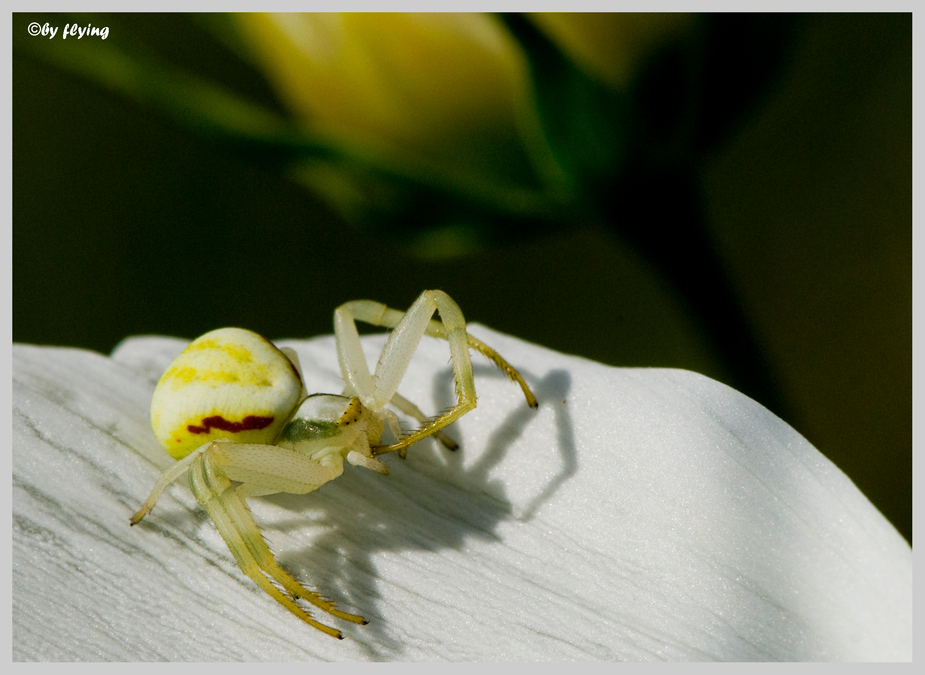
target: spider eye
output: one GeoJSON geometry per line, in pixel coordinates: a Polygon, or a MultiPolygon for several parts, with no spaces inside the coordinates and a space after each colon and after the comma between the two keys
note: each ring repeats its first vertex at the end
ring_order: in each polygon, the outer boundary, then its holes
{"type": "Polygon", "coordinates": [[[291,361],[270,342],[253,332],[237,328],[222,328],[208,333],[193,341],[173,362],[161,378],[154,392],[151,407],[152,426],[156,437],[169,454],[178,459],[210,440],[226,439],[241,443],[272,444],[289,419],[301,395],[302,382],[291,361]]]}

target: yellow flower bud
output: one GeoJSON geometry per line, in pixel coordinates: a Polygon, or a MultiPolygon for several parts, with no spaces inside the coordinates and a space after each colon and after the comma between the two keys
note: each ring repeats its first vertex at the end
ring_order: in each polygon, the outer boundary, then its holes
{"type": "Polygon", "coordinates": [[[644,60],[660,45],[692,26],[694,17],[688,14],[640,13],[537,13],[530,15],[530,19],[580,67],[616,89],[626,89],[644,60]]]}
{"type": "MultiPolygon", "coordinates": [[[[525,59],[518,45],[495,17],[482,14],[425,14],[311,13],[307,14],[247,14],[236,17],[240,30],[284,103],[307,126],[345,144],[425,166],[451,167],[455,171],[476,173],[489,180],[522,181],[533,173],[522,135],[522,121],[528,110],[529,84],[525,59]]],[[[333,186],[338,179],[329,175],[332,189],[347,189],[333,186]]]]}

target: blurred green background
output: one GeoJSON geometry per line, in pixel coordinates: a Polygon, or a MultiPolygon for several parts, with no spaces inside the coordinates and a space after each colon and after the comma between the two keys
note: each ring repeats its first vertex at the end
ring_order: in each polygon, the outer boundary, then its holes
{"type": "MultiPolygon", "coordinates": [[[[402,309],[425,288],[442,288],[458,301],[468,319],[548,347],[618,366],[688,368],[737,386],[777,412],[842,469],[911,542],[912,15],[799,15],[699,17],[679,43],[668,41],[639,67],[615,109],[628,112],[615,145],[626,157],[618,172],[588,189],[590,207],[549,218],[483,218],[465,211],[465,228],[404,231],[399,217],[352,220],[291,177],[278,149],[233,141],[129,96],[62,63],[53,41],[26,33],[29,22],[65,26],[74,17],[44,14],[13,15],[13,341],[75,346],[107,352],[129,334],[167,334],[191,338],[223,324],[248,327],[272,339],[331,333],[331,310],[346,300],[369,297],[402,309]],[[703,229],[704,251],[685,244],[688,216],[703,229]],[[716,278],[720,293],[690,293],[702,278],[716,278]],[[745,342],[737,361],[729,355],[745,342]]],[[[110,27],[106,47],[127,37],[179,68],[199,74],[285,117],[287,108],[258,69],[203,25],[202,16],[140,15],[83,15],[78,22],[110,27]]],[[[535,28],[515,16],[503,23],[528,47],[535,28]]]]}

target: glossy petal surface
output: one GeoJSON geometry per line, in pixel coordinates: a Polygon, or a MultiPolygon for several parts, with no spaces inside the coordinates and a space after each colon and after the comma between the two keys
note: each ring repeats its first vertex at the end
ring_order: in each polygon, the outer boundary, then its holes
{"type": "MultiPolygon", "coordinates": [[[[126,340],[110,358],[82,350],[13,346],[13,657],[17,660],[678,660],[911,660],[912,558],[910,547],[848,479],[793,429],[752,400],[707,378],[686,371],[614,368],[552,351],[473,325],[470,330],[519,368],[540,399],[539,411],[528,410],[518,387],[474,357],[479,407],[448,430],[463,446],[453,455],[429,440],[412,447],[407,462],[389,457],[390,477],[354,468],[313,494],[251,500],[255,516],[284,567],[302,582],[370,620],[369,626],[338,625],[348,636],[339,642],[305,627],[246,579],[184,484],[171,487],[142,526],[129,529],[128,520],[169,460],[155,440],[147,419],[154,383],[185,342],[162,337],[126,340]]],[[[428,412],[444,410],[453,399],[447,344],[425,338],[400,391],[428,412]]],[[[309,391],[341,391],[333,337],[277,343],[297,349],[309,391]]],[[[364,337],[364,348],[372,363],[385,340],[364,337]]]]}

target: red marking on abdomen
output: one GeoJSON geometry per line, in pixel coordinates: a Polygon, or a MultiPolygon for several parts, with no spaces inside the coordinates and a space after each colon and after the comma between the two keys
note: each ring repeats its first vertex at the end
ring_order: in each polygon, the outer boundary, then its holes
{"type": "Polygon", "coordinates": [[[203,426],[189,425],[187,427],[188,431],[193,434],[203,434],[210,433],[211,429],[223,430],[233,433],[250,430],[261,430],[273,423],[274,417],[246,416],[241,422],[230,422],[219,415],[203,418],[202,423],[203,426]]]}

